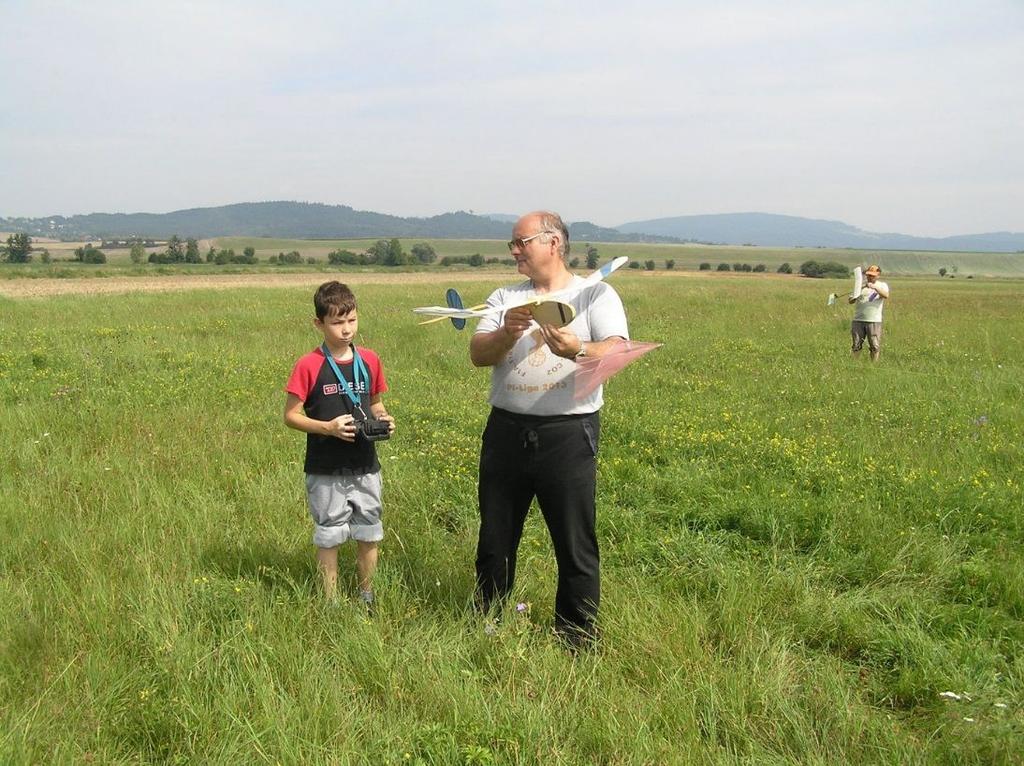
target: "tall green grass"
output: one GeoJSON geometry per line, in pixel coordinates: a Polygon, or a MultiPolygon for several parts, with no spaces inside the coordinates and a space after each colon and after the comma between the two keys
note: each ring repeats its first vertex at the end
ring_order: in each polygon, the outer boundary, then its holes
{"type": "MultiPolygon", "coordinates": [[[[331,609],[320,601],[301,478],[302,436],[281,425],[282,387],[294,358],[316,345],[309,290],[246,290],[3,301],[0,342],[0,761],[6,763],[653,763],[1017,763],[1024,748],[1024,552],[1021,535],[1024,350],[1024,301],[1017,283],[893,282],[881,364],[849,359],[847,306],[826,308],[824,296],[842,285],[809,280],[662,280],[624,273],[612,279],[627,305],[633,337],[666,343],[607,384],[599,474],[599,534],[604,558],[601,650],[574,659],[549,634],[556,570],[538,513],[528,520],[515,600],[526,605],[493,631],[469,609],[476,528],[475,485],[478,441],[486,413],[487,372],[469,366],[466,335],[441,326],[419,327],[409,308],[438,301],[439,287],[359,286],[363,342],[381,353],[392,390],[384,399],[399,423],[395,438],[382,446],[387,530],[378,578],[379,612],[370,622],[350,603],[331,609]]],[[[344,550],[348,588],[354,588],[352,551],[344,550]]],[[[468,298],[485,296],[493,282],[465,288],[468,298]]]]}

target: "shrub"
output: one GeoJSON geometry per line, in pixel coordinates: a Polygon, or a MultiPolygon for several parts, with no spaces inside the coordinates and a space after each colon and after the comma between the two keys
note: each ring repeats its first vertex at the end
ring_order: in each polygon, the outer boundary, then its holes
{"type": "Polygon", "coordinates": [[[731,270],[729,264],[723,262],[718,265],[717,270],[721,272],[725,271],[729,271],[731,270]]]}
{"type": "Polygon", "coordinates": [[[22,232],[9,235],[6,241],[6,248],[0,248],[0,254],[5,254],[5,259],[10,263],[29,263],[31,260],[31,253],[33,249],[31,237],[26,233],[22,232]]]}
{"type": "Polygon", "coordinates": [[[699,266],[699,271],[711,270],[711,264],[706,262],[702,262],[699,266]]]}
{"type": "MultiPolygon", "coordinates": [[[[186,241],[186,245],[184,257],[184,262],[196,264],[202,263],[202,257],[199,251],[198,241],[194,238],[188,238],[186,241]]],[[[250,251],[255,252],[253,248],[250,247],[245,250],[246,254],[250,251]]]]}
{"type": "Polygon", "coordinates": [[[359,256],[355,253],[349,250],[339,249],[328,253],[328,263],[332,265],[355,265],[359,263],[359,256]]]}
{"type": "Polygon", "coordinates": [[[675,266],[675,261],[671,259],[665,261],[665,269],[668,270],[673,270],[675,266]]]}
{"type": "Polygon", "coordinates": [[[765,264],[758,264],[753,267],[753,272],[758,273],[762,273],[767,271],[765,264]]]}
{"type": "Polygon", "coordinates": [[[638,261],[630,261],[629,266],[630,269],[639,269],[640,265],[638,261]]]}
{"type": "Polygon", "coordinates": [[[404,252],[400,242],[397,238],[393,238],[387,242],[386,252],[382,256],[378,255],[378,262],[386,266],[398,266],[405,265],[411,262],[412,257],[404,252]]]}
{"type": "Polygon", "coordinates": [[[805,276],[815,278],[842,278],[850,276],[850,270],[845,265],[835,262],[820,262],[813,260],[809,260],[800,265],[799,273],[805,276]]]}
{"type": "Polygon", "coordinates": [[[652,260],[647,260],[644,264],[645,270],[651,271],[655,270],[655,262],[652,260]]]}
{"type": "Polygon", "coordinates": [[[101,264],[106,263],[106,256],[104,252],[96,248],[91,243],[74,250],[75,259],[81,262],[89,264],[101,264]]]}
{"type": "Polygon", "coordinates": [[[468,256],[444,256],[440,261],[440,266],[449,266],[457,264],[467,264],[472,267],[479,267],[484,265],[485,261],[481,254],[477,253],[468,256]]]}
{"type": "Polygon", "coordinates": [[[778,267],[777,272],[778,273],[788,274],[792,274],[792,267],[788,262],[784,262],[778,267]]]}
{"type": "Polygon", "coordinates": [[[410,252],[415,261],[422,264],[427,264],[435,262],[437,255],[435,249],[428,243],[417,243],[412,246],[410,252]]]}

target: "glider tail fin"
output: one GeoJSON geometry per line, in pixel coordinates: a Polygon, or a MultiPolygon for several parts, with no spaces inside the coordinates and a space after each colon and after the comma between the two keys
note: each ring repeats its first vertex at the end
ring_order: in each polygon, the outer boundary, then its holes
{"type": "MultiPolygon", "coordinates": [[[[449,288],[446,293],[446,300],[448,307],[460,309],[465,308],[461,297],[455,288],[449,288]]],[[[451,320],[453,326],[458,330],[464,329],[467,320],[464,318],[452,317],[451,320]]]]}

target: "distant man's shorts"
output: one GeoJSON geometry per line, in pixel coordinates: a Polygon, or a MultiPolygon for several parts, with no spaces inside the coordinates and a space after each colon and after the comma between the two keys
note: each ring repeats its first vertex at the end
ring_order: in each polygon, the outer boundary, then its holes
{"type": "Polygon", "coordinates": [[[314,523],[313,544],[320,548],[332,548],[351,539],[366,542],[375,542],[383,539],[381,488],[381,472],[359,473],[345,470],[337,475],[306,474],[307,496],[310,514],[314,523]]]}
{"type": "Polygon", "coordinates": [[[851,327],[852,343],[852,351],[857,352],[861,350],[865,339],[867,340],[870,350],[877,352],[880,348],[880,343],[882,335],[882,322],[869,322],[854,320],[851,327]]]}

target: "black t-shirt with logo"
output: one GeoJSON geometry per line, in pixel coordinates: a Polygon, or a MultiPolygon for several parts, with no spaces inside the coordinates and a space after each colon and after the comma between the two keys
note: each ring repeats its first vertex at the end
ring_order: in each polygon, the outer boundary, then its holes
{"type": "MultiPolygon", "coordinates": [[[[359,391],[355,387],[353,359],[342,361],[335,359],[336,364],[354,393],[360,395],[362,414],[357,409],[339,382],[320,347],[300,358],[296,363],[286,385],[286,391],[293,394],[303,401],[305,414],[314,420],[328,421],[345,414],[351,414],[358,420],[372,416],[370,410],[370,397],[388,390],[380,360],[376,353],[366,348],[355,347],[364,364],[371,380],[360,380],[359,391]]],[[[345,441],[333,436],[307,434],[307,440],[304,471],[309,474],[335,474],[347,469],[369,474],[380,469],[374,442],[358,437],[354,443],[345,441]]]]}

